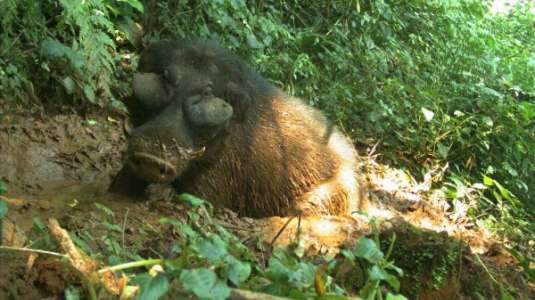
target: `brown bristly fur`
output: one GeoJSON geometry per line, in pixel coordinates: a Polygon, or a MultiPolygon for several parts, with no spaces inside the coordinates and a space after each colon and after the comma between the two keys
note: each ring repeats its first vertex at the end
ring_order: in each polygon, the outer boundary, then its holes
{"type": "Polygon", "coordinates": [[[306,215],[333,214],[346,214],[359,209],[360,204],[364,201],[364,190],[358,174],[358,156],[350,140],[331,125],[321,112],[305,104],[301,100],[280,94],[261,102],[243,123],[236,123],[231,126],[229,135],[214,158],[215,161],[193,176],[182,185],[187,191],[209,199],[217,205],[225,206],[244,215],[255,217],[293,215],[299,213],[306,215]]]}

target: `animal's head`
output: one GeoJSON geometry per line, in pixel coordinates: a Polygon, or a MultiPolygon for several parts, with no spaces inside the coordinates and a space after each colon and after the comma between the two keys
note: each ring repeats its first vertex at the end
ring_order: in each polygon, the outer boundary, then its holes
{"type": "Polygon", "coordinates": [[[148,47],[141,55],[138,72],[134,75],[133,88],[138,108],[133,116],[134,124],[138,125],[132,132],[130,142],[128,163],[136,175],[150,182],[171,182],[183,173],[195,159],[200,159],[210,151],[210,147],[224,139],[230,124],[243,121],[248,112],[253,100],[255,74],[234,55],[209,41],[195,40],[181,40],[159,42],[148,47]]]}

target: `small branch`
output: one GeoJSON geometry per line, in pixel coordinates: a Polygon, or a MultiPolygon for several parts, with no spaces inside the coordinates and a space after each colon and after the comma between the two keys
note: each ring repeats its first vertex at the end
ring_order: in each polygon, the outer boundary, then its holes
{"type": "Polygon", "coordinates": [[[21,206],[28,202],[26,201],[21,199],[13,198],[9,198],[5,196],[0,196],[0,200],[2,200],[6,202],[8,204],[15,206],[21,206]]]}
{"type": "Polygon", "coordinates": [[[288,220],[281,228],[277,233],[275,236],[272,240],[270,245],[273,247],[276,241],[282,233],[287,227],[292,220],[293,220],[295,216],[291,216],[288,220]]]}
{"type": "Polygon", "coordinates": [[[88,278],[91,283],[95,283],[100,282],[98,278],[93,275],[98,265],[98,262],[91,259],[84,253],[78,249],[76,247],[72,241],[67,231],[60,226],[58,221],[52,217],[48,221],[48,227],[51,233],[54,237],[58,243],[60,247],[67,255],[72,266],[87,278],[88,278]]]}
{"type": "Polygon", "coordinates": [[[25,252],[36,253],[50,255],[65,258],[69,257],[68,256],[60,253],[43,250],[38,249],[24,248],[15,247],[5,246],[0,246],[0,250],[8,250],[25,252]]]}
{"type": "Polygon", "coordinates": [[[112,271],[112,272],[121,270],[133,268],[145,266],[150,266],[163,263],[163,259],[147,259],[149,260],[144,260],[132,262],[130,262],[109,267],[106,267],[97,271],[100,274],[107,272],[112,271]]]}
{"type": "Polygon", "coordinates": [[[260,293],[246,290],[236,289],[231,289],[231,294],[229,298],[231,300],[287,300],[290,298],[286,298],[268,295],[269,294],[260,293]]]}
{"type": "Polygon", "coordinates": [[[296,245],[299,246],[301,241],[301,236],[302,232],[301,231],[301,226],[302,214],[300,211],[298,215],[298,220],[296,236],[296,245]]]}

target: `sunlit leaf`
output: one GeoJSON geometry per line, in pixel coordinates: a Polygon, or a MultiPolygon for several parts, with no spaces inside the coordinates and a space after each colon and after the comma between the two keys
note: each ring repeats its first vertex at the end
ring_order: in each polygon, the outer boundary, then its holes
{"type": "Polygon", "coordinates": [[[205,299],[226,299],[230,294],[230,289],[221,281],[217,277],[213,270],[205,268],[201,268],[199,269],[185,270],[181,272],[179,279],[184,287],[189,290],[193,292],[197,297],[205,299]]]}
{"type": "Polygon", "coordinates": [[[71,286],[69,286],[69,287],[65,289],[64,294],[66,300],[77,300],[82,299],[80,294],[81,294],[79,289],[75,287],[71,286]]]}
{"type": "Polygon", "coordinates": [[[178,198],[179,200],[187,203],[193,207],[197,207],[205,203],[206,201],[193,195],[187,193],[183,193],[178,196],[178,198]]]}
{"type": "Polygon", "coordinates": [[[121,2],[129,4],[131,6],[139,12],[142,13],[144,12],[144,8],[142,2],[138,0],[118,0],[118,2],[121,2]]]}
{"type": "Polygon", "coordinates": [[[210,237],[202,240],[195,246],[198,248],[199,254],[211,261],[213,263],[219,263],[222,259],[228,255],[226,248],[226,244],[222,241],[220,237],[216,235],[210,235],[210,237]]]}
{"type": "Polygon", "coordinates": [[[494,180],[491,178],[485,175],[483,177],[483,184],[487,186],[492,186],[494,184],[494,180]]]}
{"type": "Polygon", "coordinates": [[[527,121],[529,121],[535,118],[535,104],[528,102],[524,101],[519,104],[519,106],[520,110],[524,119],[527,121]]]}
{"type": "Polygon", "coordinates": [[[61,80],[61,82],[67,93],[67,94],[71,95],[74,93],[76,85],[75,84],[71,77],[67,76],[61,80]]]}
{"type": "Polygon", "coordinates": [[[237,286],[241,283],[245,281],[250,276],[251,272],[251,266],[249,263],[240,261],[232,256],[227,256],[225,259],[225,265],[222,270],[222,275],[229,279],[233,284],[237,286]]]}
{"type": "Polygon", "coordinates": [[[386,296],[386,300],[408,300],[407,298],[402,295],[398,294],[399,295],[395,295],[391,293],[388,293],[386,296]]]}
{"type": "Polygon", "coordinates": [[[368,238],[362,237],[357,241],[355,248],[352,251],[355,256],[363,258],[367,260],[372,263],[376,264],[380,262],[384,258],[384,254],[381,251],[377,246],[374,241],[368,238]]]}
{"type": "Polygon", "coordinates": [[[433,119],[434,115],[433,111],[429,110],[424,107],[422,107],[421,110],[423,114],[426,121],[429,122],[433,119]]]}
{"type": "Polygon", "coordinates": [[[151,277],[145,285],[141,286],[140,291],[140,295],[139,293],[138,299],[157,300],[167,292],[169,288],[169,282],[168,278],[164,275],[159,274],[155,277],[151,277]]]}

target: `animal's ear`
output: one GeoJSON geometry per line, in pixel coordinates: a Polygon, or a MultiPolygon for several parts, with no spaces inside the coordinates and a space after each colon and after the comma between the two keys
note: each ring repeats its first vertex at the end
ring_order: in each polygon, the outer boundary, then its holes
{"type": "Polygon", "coordinates": [[[212,95],[195,95],[188,98],[183,105],[183,110],[186,117],[191,124],[197,127],[214,127],[226,124],[233,114],[233,107],[225,101],[212,95]]]}
{"type": "Polygon", "coordinates": [[[138,101],[147,107],[153,108],[161,106],[169,101],[169,98],[163,82],[160,76],[154,73],[135,73],[133,81],[133,88],[134,94],[138,101]]]}
{"type": "Polygon", "coordinates": [[[253,100],[251,96],[249,91],[241,87],[234,82],[229,82],[225,88],[225,100],[232,105],[234,111],[234,115],[236,119],[240,122],[244,120],[246,115],[253,100]]]}

